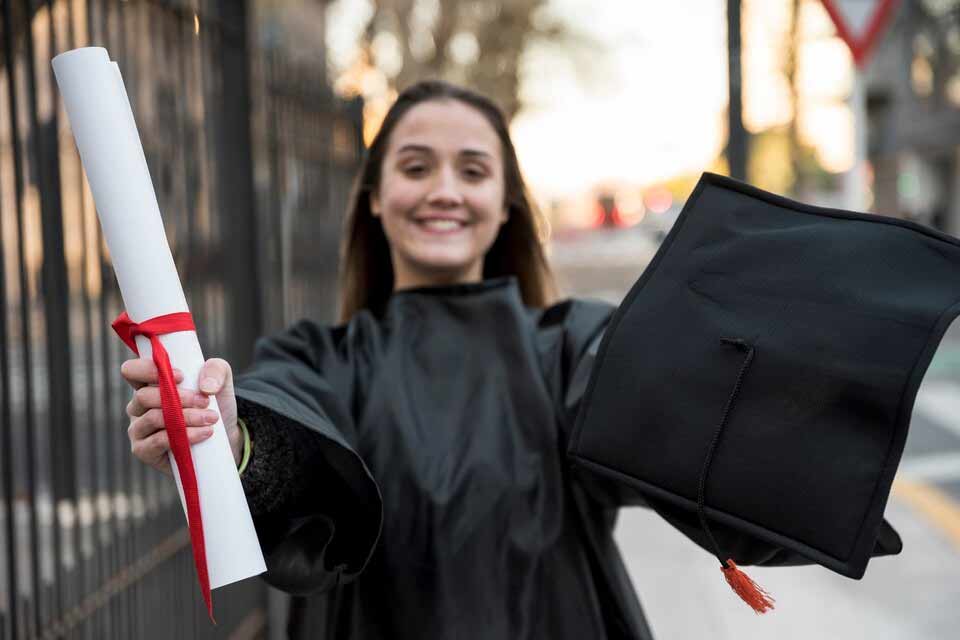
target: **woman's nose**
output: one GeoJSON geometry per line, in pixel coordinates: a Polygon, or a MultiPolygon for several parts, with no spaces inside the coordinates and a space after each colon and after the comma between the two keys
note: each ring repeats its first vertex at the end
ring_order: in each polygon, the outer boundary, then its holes
{"type": "Polygon", "coordinates": [[[454,171],[448,168],[444,168],[437,172],[435,180],[431,190],[428,196],[428,203],[439,206],[453,206],[461,204],[463,200],[458,179],[454,171]]]}

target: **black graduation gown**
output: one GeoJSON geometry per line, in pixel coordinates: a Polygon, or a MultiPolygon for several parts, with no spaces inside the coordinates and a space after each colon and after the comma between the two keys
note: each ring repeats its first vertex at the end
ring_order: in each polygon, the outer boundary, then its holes
{"type": "MultiPolygon", "coordinates": [[[[253,518],[269,565],[265,581],[293,595],[290,635],[305,638],[549,638],[553,640],[651,637],[612,535],[619,506],[651,505],[678,529],[706,549],[694,515],[683,514],[566,463],[567,436],[575,420],[599,340],[614,307],[597,301],[567,300],[543,310],[524,307],[514,277],[473,284],[419,288],[394,293],[381,318],[363,310],[345,325],[327,328],[307,319],[256,343],[254,363],[234,380],[240,416],[268,414],[276,428],[296,430],[301,454],[295,477],[304,486],[295,500],[253,518]]],[[[718,527],[714,533],[740,564],[800,564],[808,561],[718,527]]]]}

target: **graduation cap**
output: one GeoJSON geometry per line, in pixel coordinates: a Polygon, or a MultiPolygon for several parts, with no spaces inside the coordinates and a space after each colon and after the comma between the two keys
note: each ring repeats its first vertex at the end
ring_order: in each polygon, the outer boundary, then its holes
{"type": "Polygon", "coordinates": [[[899,552],[903,544],[882,517],[905,442],[917,390],[943,334],[960,311],[960,240],[909,221],[801,204],[719,175],[704,174],[657,254],[616,311],[603,338],[570,443],[571,461],[632,487],[682,513],[704,531],[731,586],[759,613],[773,607],[772,599],[739,570],[711,532],[711,524],[791,551],[847,577],[861,579],[871,556],[899,552]]]}

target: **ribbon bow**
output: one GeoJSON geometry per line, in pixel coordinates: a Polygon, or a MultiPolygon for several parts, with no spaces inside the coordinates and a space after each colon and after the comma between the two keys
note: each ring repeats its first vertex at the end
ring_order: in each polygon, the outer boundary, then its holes
{"type": "Polygon", "coordinates": [[[135,324],[124,311],[112,323],[113,328],[126,345],[139,355],[134,337],[139,334],[149,338],[152,346],[152,358],[158,369],[162,414],[184,494],[194,561],[203,597],[210,617],[214,622],[205,549],[203,527],[196,476],[182,408],[168,354],[159,339],[160,335],[183,331],[195,331],[195,326],[190,312],[178,312],[157,317],[135,324]]]}

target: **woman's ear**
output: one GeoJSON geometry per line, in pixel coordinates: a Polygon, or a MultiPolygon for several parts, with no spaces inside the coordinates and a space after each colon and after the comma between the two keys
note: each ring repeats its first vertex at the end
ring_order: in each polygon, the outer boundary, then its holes
{"type": "Polygon", "coordinates": [[[370,208],[371,212],[374,217],[379,217],[381,212],[380,201],[378,194],[375,191],[370,193],[369,200],[370,208]]]}
{"type": "Polygon", "coordinates": [[[509,206],[504,206],[501,213],[500,220],[500,225],[502,225],[508,221],[509,217],[509,206]]]}

